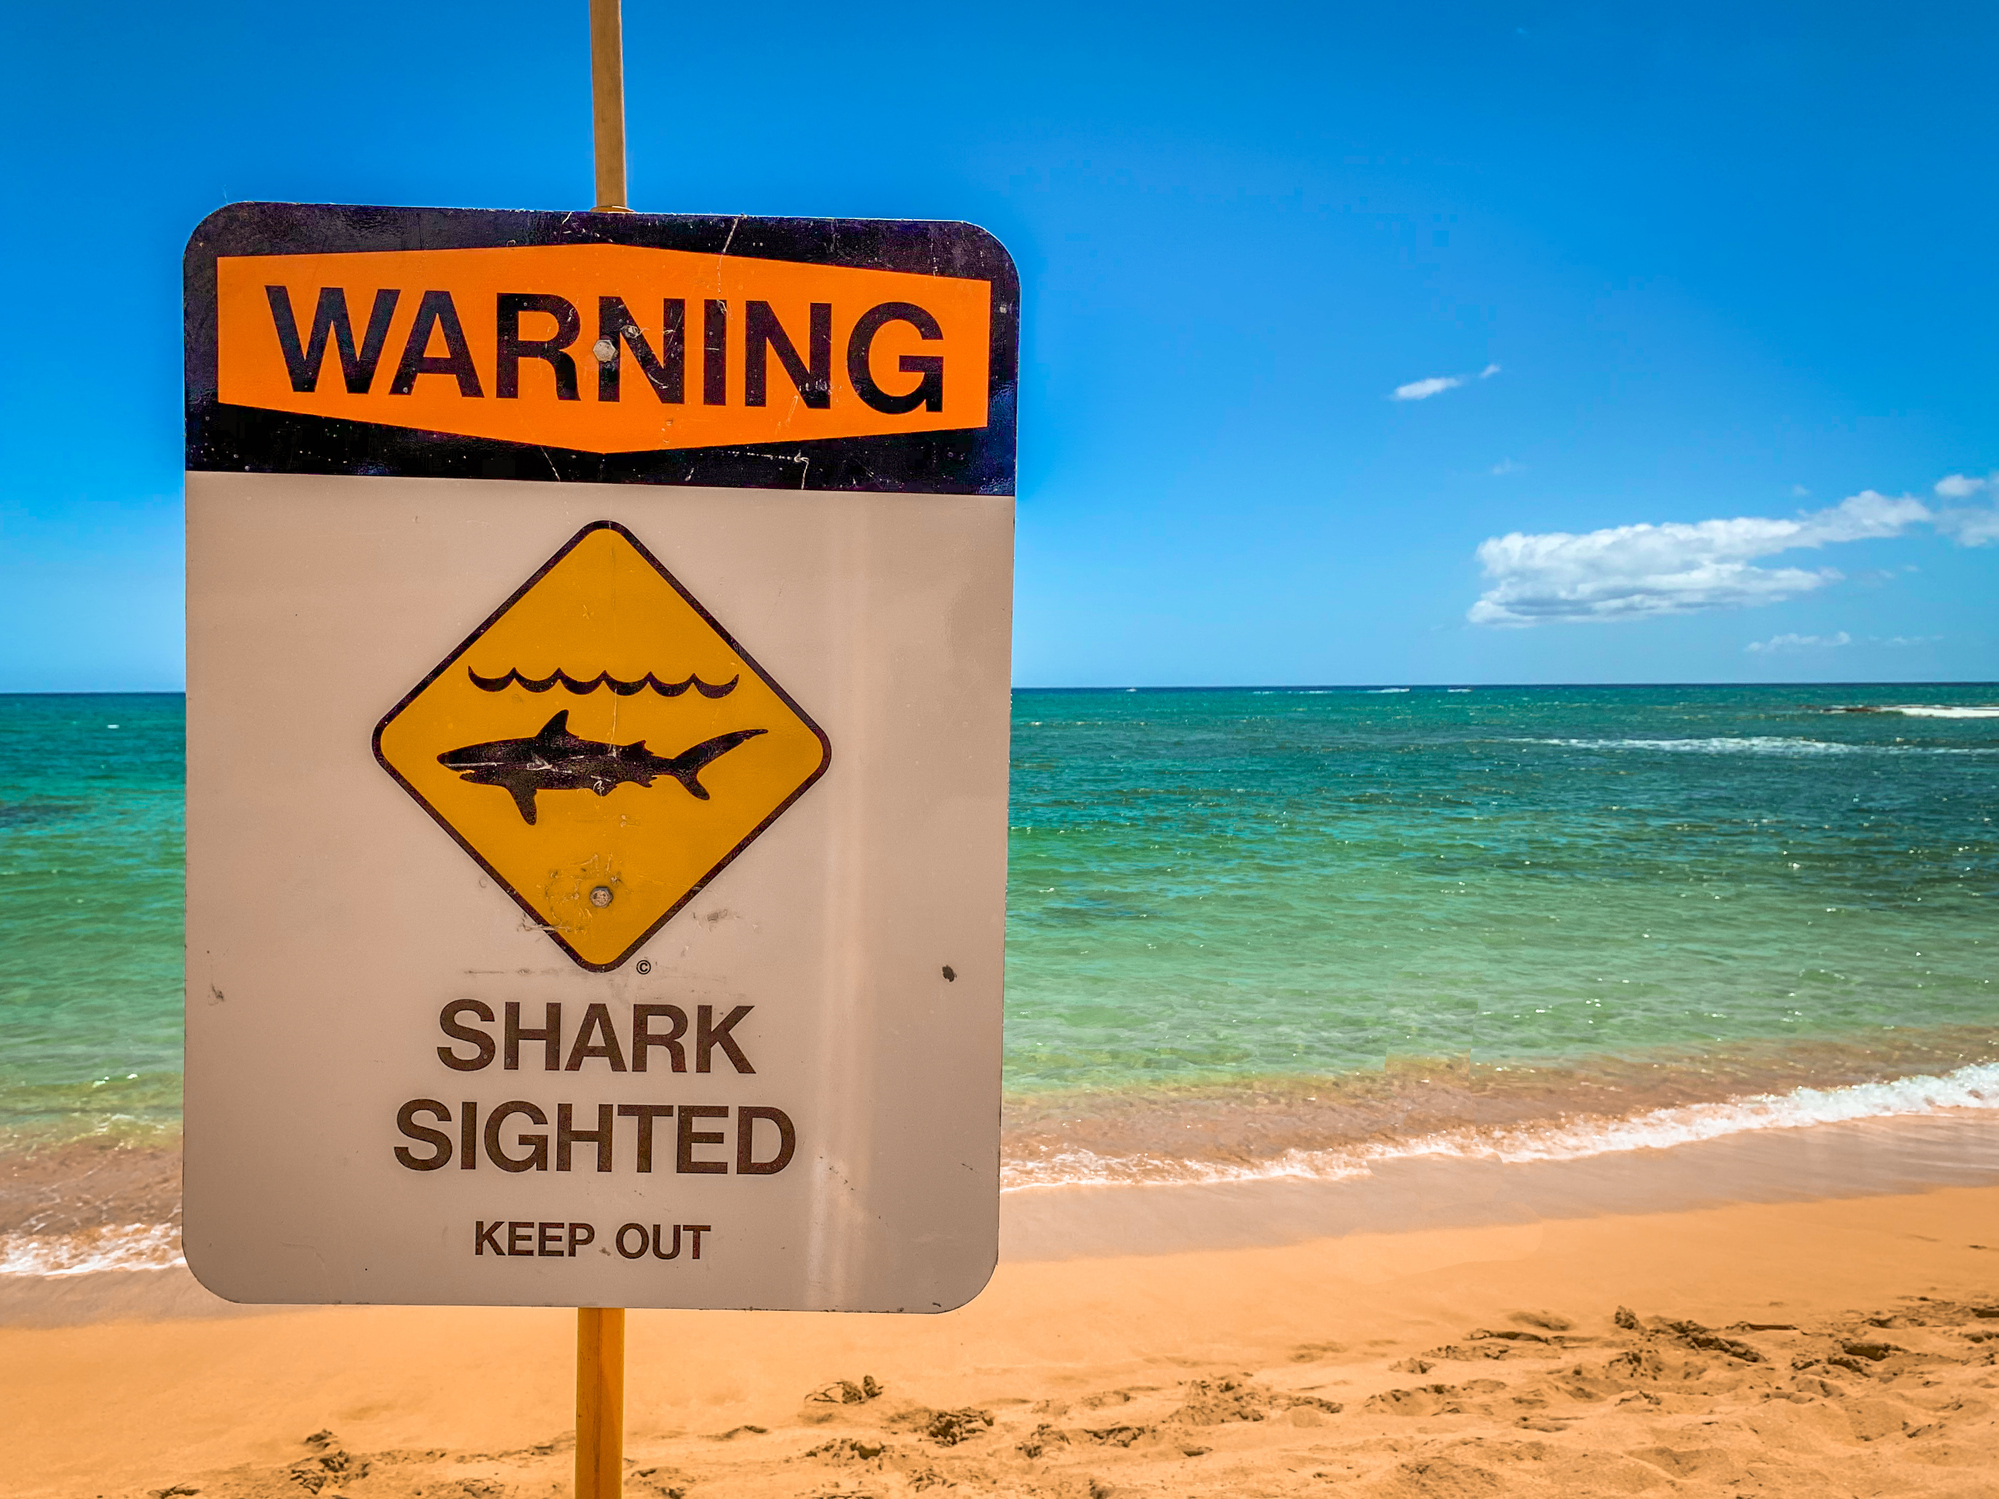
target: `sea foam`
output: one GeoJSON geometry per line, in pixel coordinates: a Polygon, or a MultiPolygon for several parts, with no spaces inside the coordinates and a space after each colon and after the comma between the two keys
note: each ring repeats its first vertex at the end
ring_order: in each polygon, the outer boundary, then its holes
{"type": "Polygon", "coordinates": [[[1922,755],[1982,755],[1999,753],[1999,748],[1940,746],[1900,744],[1857,744],[1789,736],[1740,736],[1670,739],[1621,738],[1617,739],[1527,739],[1514,742],[1597,750],[1640,750],[1671,753],[1773,755],[1791,757],[1856,754],[1922,755]]]}
{"type": "Polygon", "coordinates": [[[0,1275],[59,1277],[107,1271],[161,1270],[184,1264],[178,1225],[132,1225],[113,1227],[86,1234],[51,1236],[17,1236],[0,1239],[0,1275]]]}
{"type": "Polygon", "coordinates": [[[1999,705],[1894,705],[1879,710],[1908,716],[1953,719],[1999,718],[1999,705]]]}
{"type": "Polygon", "coordinates": [[[1032,1159],[1002,1163],[1002,1190],[1015,1191],[1047,1187],[1218,1183],[1291,1178],[1330,1181],[1368,1176],[1376,1165],[1399,1159],[1450,1157],[1512,1163],[1575,1160],[1637,1150],[1664,1149],[1758,1131],[1800,1129],[1818,1125],[1968,1111],[1999,1111],[1999,1063],[1980,1063],[1949,1072],[1831,1088],[1802,1087],[1788,1092],[1651,1110],[1621,1117],[1583,1116],[1524,1126],[1453,1129],[1401,1142],[1370,1142],[1321,1150],[1291,1149],[1263,1161],[1175,1159],[1152,1154],[1111,1156],[1085,1151],[1059,1151],[1032,1159]]]}

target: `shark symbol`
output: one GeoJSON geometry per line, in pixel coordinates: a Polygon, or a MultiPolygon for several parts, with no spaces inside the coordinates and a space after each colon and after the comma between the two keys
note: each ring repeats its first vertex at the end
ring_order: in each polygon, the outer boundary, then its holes
{"type": "Polygon", "coordinates": [[[698,773],[717,758],[767,730],[759,728],[730,731],[704,741],[671,758],[651,753],[642,740],[625,746],[588,740],[569,733],[567,709],[556,713],[534,737],[494,741],[447,751],[437,756],[439,763],[459,773],[466,783],[500,787],[511,793],[526,824],[537,823],[536,793],[548,791],[591,790],[601,797],[624,782],[649,788],[660,774],[673,776],[695,798],[707,801],[710,792],[698,781],[698,773]]]}

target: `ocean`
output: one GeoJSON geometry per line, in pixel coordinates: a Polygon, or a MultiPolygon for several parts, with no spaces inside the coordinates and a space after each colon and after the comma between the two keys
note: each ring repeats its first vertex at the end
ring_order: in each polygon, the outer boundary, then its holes
{"type": "MultiPolygon", "coordinates": [[[[1555,1160],[1834,1121],[1999,1111],[1999,686],[1253,688],[1015,693],[1008,947],[1005,1180],[1010,1188],[1355,1176],[1410,1155],[1555,1160]]],[[[0,696],[0,1273],[47,1274],[172,1262],[178,1198],[183,706],[179,696],[0,696]]]]}

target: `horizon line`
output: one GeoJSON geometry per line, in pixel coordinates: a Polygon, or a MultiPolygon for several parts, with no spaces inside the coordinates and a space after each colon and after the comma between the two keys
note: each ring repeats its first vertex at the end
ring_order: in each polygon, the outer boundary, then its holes
{"type": "MultiPolygon", "coordinates": [[[[1409,690],[1508,690],[1610,688],[1838,688],[1999,687],[1999,679],[1846,679],[1815,681],[1749,680],[1651,680],[1496,682],[1444,679],[1435,681],[1397,680],[1337,683],[1266,683],[1035,685],[1012,684],[1010,693],[1032,692],[1145,693],[1255,691],[1264,692],[1311,692],[1409,690]]],[[[186,697],[186,688],[0,689],[0,697],[186,697]]]]}

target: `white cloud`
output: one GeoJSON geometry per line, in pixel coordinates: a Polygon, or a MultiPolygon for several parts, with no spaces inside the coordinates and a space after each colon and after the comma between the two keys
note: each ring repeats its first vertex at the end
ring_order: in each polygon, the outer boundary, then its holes
{"type": "Polygon", "coordinates": [[[1869,490],[1831,507],[1792,518],[1741,517],[1690,523],[1638,524],[1583,533],[1514,533],[1485,540],[1476,552],[1491,585],[1467,613],[1472,624],[1522,626],[1561,621],[1606,621],[1770,604],[1820,588],[1841,578],[1836,568],[1755,567],[1754,560],[1796,549],[1898,535],[1913,524],[1934,519],[1927,505],[1911,497],[1890,498],[1869,490]]]}
{"type": "Polygon", "coordinates": [[[1808,635],[1793,633],[1779,634],[1766,641],[1752,642],[1744,648],[1751,653],[1778,653],[1792,651],[1842,647],[1851,644],[1851,637],[1847,632],[1841,631],[1831,636],[1808,635]]]}
{"type": "Polygon", "coordinates": [[[1489,470],[1490,474],[1496,476],[1502,476],[1521,471],[1526,466],[1508,458],[1502,460],[1489,470]]]}
{"type": "Polygon", "coordinates": [[[1936,519],[1937,528],[1962,545],[1969,547],[1983,546],[1999,540],[1999,507],[1989,507],[1981,509],[1958,509],[1941,512],[1936,519]]]}
{"type": "Polygon", "coordinates": [[[1398,401],[1417,401],[1426,399],[1461,386],[1464,382],[1461,377],[1430,377],[1396,387],[1391,398],[1398,401]]]}
{"type": "Polygon", "coordinates": [[[1397,401],[1420,401],[1463,386],[1469,379],[1486,380],[1500,373],[1502,367],[1496,363],[1489,363],[1473,377],[1459,375],[1430,377],[1401,385],[1395,388],[1390,398],[1397,401]]]}
{"type": "MultiPolygon", "coordinates": [[[[1999,505],[1943,509],[1936,518],[1937,528],[1964,546],[1982,546],[1999,540],[1999,505]]],[[[1934,485],[1936,494],[1947,499],[1967,500],[1981,491],[1990,491],[1999,499],[1999,476],[1976,478],[1954,473],[1934,485]]]]}

